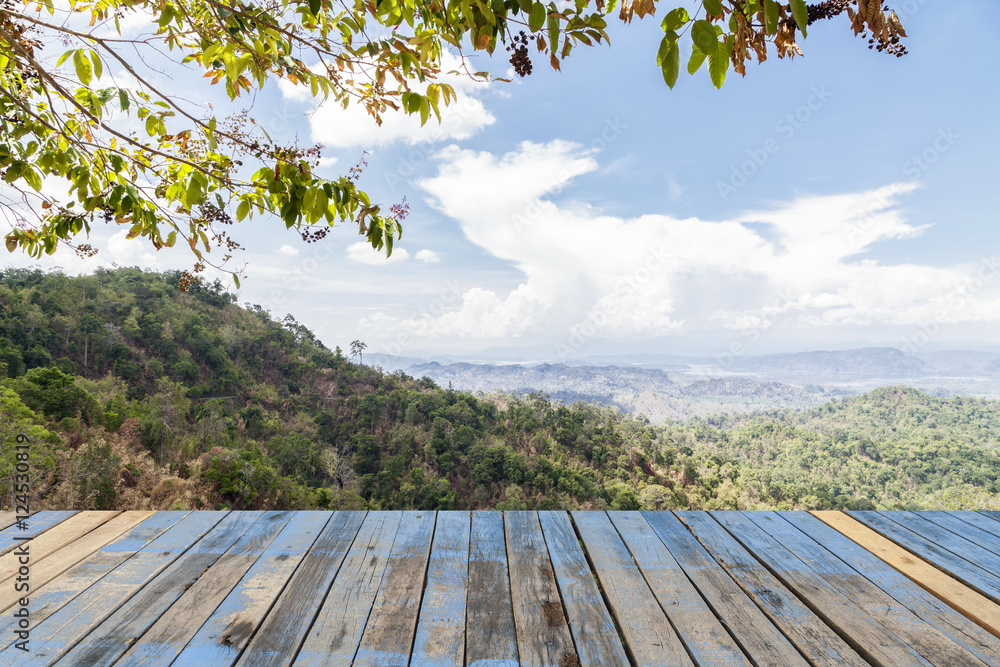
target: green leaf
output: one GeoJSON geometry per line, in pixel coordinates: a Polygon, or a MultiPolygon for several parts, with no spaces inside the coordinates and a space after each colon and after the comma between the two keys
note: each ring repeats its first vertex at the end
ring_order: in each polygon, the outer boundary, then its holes
{"type": "Polygon", "coordinates": [[[92,78],[92,65],[84,50],[80,49],[73,53],[73,62],[78,78],[83,85],[89,85],[92,78]]]}
{"type": "Polygon", "coordinates": [[[159,124],[157,116],[151,114],[147,117],[145,125],[146,130],[149,136],[153,136],[157,134],[159,124]]]}
{"type": "Polygon", "coordinates": [[[546,13],[544,6],[540,3],[535,3],[532,7],[529,17],[529,27],[532,32],[538,32],[542,27],[545,21],[546,13]]]}
{"type": "Polygon", "coordinates": [[[703,5],[707,13],[714,16],[718,16],[722,14],[721,4],[720,0],[704,0],[703,5]]]}
{"type": "Polygon", "coordinates": [[[691,32],[692,38],[695,44],[700,50],[709,55],[715,53],[718,48],[718,37],[712,22],[705,20],[699,20],[693,24],[691,32]]]}
{"type": "Polygon", "coordinates": [[[772,35],[776,33],[780,16],[779,13],[779,6],[776,0],[764,0],[765,20],[766,31],[768,35],[772,35]]]}
{"type": "Polygon", "coordinates": [[[241,221],[246,218],[250,211],[250,205],[248,200],[244,200],[237,206],[237,220],[241,221]]]}
{"type": "Polygon", "coordinates": [[[103,68],[101,60],[97,53],[95,51],[91,50],[89,54],[93,65],[94,78],[99,79],[101,78],[103,72],[103,68]]]}
{"type": "Polygon", "coordinates": [[[233,277],[234,283],[237,289],[240,289],[240,281],[237,275],[233,274],[233,277]]]}
{"type": "Polygon", "coordinates": [[[697,47],[693,47],[691,55],[687,67],[689,74],[693,74],[697,72],[708,55],[701,51],[697,47]]]}
{"type": "Polygon", "coordinates": [[[808,8],[805,0],[789,0],[789,5],[796,24],[801,31],[804,38],[806,35],[808,20],[808,8]]]}
{"type": "Polygon", "coordinates": [[[309,0],[309,7],[311,12],[314,16],[318,16],[322,8],[321,0],[309,0]]]}
{"type": "Polygon", "coordinates": [[[679,51],[679,47],[676,41],[672,41],[669,45],[668,50],[661,67],[664,80],[669,88],[673,88],[677,81],[680,67],[679,51]]]}
{"type": "Polygon", "coordinates": [[[176,231],[171,231],[168,235],[165,244],[167,247],[171,247],[175,244],[176,240],[176,231]]]}
{"type": "Polygon", "coordinates": [[[712,82],[716,88],[721,88],[724,83],[730,62],[729,56],[724,49],[718,49],[716,52],[708,55],[709,65],[709,72],[712,82]]]}
{"type": "Polygon", "coordinates": [[[685,8],[681,7],[670,11],[663,20],[661,26],[664,32],[673,31],[677,30],[690,21],[690,17],[688,12],[685,8]]]}

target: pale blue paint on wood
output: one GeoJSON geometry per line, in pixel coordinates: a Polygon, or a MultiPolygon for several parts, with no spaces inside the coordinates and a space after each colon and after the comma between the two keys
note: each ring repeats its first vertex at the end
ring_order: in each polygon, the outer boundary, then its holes
{"type": "Polygon", "coordinates": [[[24,522],[28,530],[21,530],[16,523],[0,532],[0,556],[14,549],[27,538],[34,538],[77,513],[76,511],[41,511],[27,518],[24,522]]]}

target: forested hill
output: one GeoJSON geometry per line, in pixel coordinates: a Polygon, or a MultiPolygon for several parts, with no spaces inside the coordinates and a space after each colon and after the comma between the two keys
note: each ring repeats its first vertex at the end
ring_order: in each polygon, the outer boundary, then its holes
{"type": "Polygon", "coordinates": [[[0,469],[5,507],[11,504],[15,436],[26,432],[31,442],[34,507],[195,509],[200,508],[612,508],[909,507],[994,506],[999,476],[997,403],[971,399],[938,399],[912,390],[890,388],[805,411],[698,420],[659,427],[606,408],[553,403],[543,395],[489,397],[442,389],[432,383],[354,363],[337,348],[330,350],[291,317],[276,319],[260,306],[241,306],[217,283],[179,290],[180,274],[121,269],[79,278],[24,269],[0,273],[0,469]]]}

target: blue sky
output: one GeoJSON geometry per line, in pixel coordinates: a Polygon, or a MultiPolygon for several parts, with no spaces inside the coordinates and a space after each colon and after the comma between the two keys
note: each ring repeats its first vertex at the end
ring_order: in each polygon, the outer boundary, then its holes
{"type": "MultiPolygon", "coordinates": [[[[667,89],[655,64],[660,18],[611,26],[612,47],[577,48],[558,74],[536,57],[533,75],[511,83],[455,81],[461,104],[447,111],[442,126],[418,128],[410,119],[390,119],[378,129],[357,111],[320,107],[294,90],[272,86],[259,96],[253,115],[284,136],[325,143],[331,177],[344,171],[369,151],[362,185],[377,199],[390,203],[406,196],[412,210],[393,260],[385,261],[359,244],[356,229],[344,224],[320,244],[306,245],[276,220],[246,223],[233,234],[246,245],[247,276],[239,300],[263,305],[280,317],[290,312],[331,346],[362,338],[372,350],[415,356],[430,350],[474,353],[492,347],[524,347],[531,358],[565,359],[599,352],[717,352],[738,347],[738,354],[882,343],[917,351],[974,343],[1000,346],[1000,228],[996,223],[997,76],[1000,54],[973,27],[998,23],[1000,6],[990,1],[952,3],[908,0],[892,3],[907,30],[909,55],[899,59],[871,51],[851,33],[846,16],[814,25],[799,57],[749,66],[745,79],[732,73],[720,92],[703,71],[667,89]]],[[[87,262],[61,252],[41,263],[74,273],[104,263],[185,269],[191,261],[183,252],[155,253],[108,229],[94,235],[101,255],[87,262]]],[[[476,68],[507,75],[505,52],[492,59],[474,55],[476,68]]],[[[9,264],[32,265],[28,258],[11,254],[9,264]]],[[[658,16],[681,3],[663,2],[658,16]]]]}

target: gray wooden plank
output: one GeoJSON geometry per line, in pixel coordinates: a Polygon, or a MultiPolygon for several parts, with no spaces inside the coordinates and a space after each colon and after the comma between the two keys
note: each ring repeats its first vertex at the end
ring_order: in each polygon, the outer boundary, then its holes
{"type": "Polygon", "coordinates": [[[36,537],[74,515],[77,511],[65,510],[56,510],[54,511],[41,511],[32,515],[21,524],[14,524],[0,532],[0,556],[12,550],[19,544],[26,540],[36,537]]]}
{"type": "Polygon", "coordinates": [[[570,628],[577,650],[580,665],[629,665],[627,655],[593,574],[578,540],[568,514],[564,511],[539,511],[538,515],[570,628]]]}
{"type": "Polygon", "coordinates": [[[882,514],[923,537],[934,542],[966,560],[992,573],[1000,572],[1000,555],[978,543],[975,532],[982,532],[981,539],[986,540],[993,536],[962,522],[956,522],[945,515],[936,519],[932,518],[932,512],[919,512],[900,511],[882,514]]]}
{"type": "MultiPolygon", "coordinates": [[[[188,512],[158,512],[104,546],[84,560],[71,567],[47,583],[30,591],[32,624],[36,626],[153,541],[186,516],[188,512]]],[[[9,637],[13,632],[16,620],[9,614],[4,614],[0,619],[0,637],[9,637]]]]}
{"type": "Polygon", "coordinates": [[[171,564],[75,646],[61,657],[57,664],[72,666],[108,665],[120,659],[119,664],[137,664],[134,658],[137,650],[145,656],[139,664],[169,664],[180,649],[171,642],[185,641],[193,634],[291,517],[289,512],[241,512],[231,512],[218,525],[171,564]],[[160,650],[151,653],[145,650],[155,643],[160,650]]]}
{"type": "Polygon", "coordinates": [[[404,667],[408,665],[418,619],[437,513],[408,511],[404,513],[379,590],[353,663],[354,667],[404,667]]]}
{"type": "Polygon", "coordinates": [[[472,667],[518,667],[519,662],[506,547],[503,513],[493,511],[473,511],[472,518],[469,564],[469,586],[466,617],[466,664],[472,667]]]}
{"type": "Polygon", "coordinates": [[[704,539],[710,540],[715,551],[731,571],[727,571],[672,512],[647,511],[642,515],[717,616],[744,651],[757,665],[773,667],[808,664],[802,655],[807,656],[811,664],[824,667],[846,665],[861,667],[868,665],[846,643],[823,623],[719,526],[713,522],[710,526],[716,528],[717,532],[706,530],[704,539]]]}
{"type": "Polygon", "coordinates": [[[423,596],[411,660],[413,664],[430,667],[462,667],[465,659],[465,624],[468,593],[471,516],[469,512],[445,511],[438,514],[427,574],[427,584],[423,596]]]}
{"type": "Polygon", "coordinates": [[[975,530],[970,534],[964,529],[960,532],[981,546],[990,550],[994,553],[1000,554],[1000,522],[989,518],[976,511],[928,511],[921,513],[928,515],[930,519],[956,532],[961,524],[974,526],[975,530]],[[949,518],[948,522],[940,521],[945,515],[949,518]],[[951,522],[958,521],[959,525],[951,522]]]}
{"type": "Polygon", "coordinates": [[[837,591],[848,598],[875,620],[914,649],[930,662],[936,664],[958,664],[981,667],[984,663],[930,623],[922,619],[866,578],[860,575],[833,554],[782,518],[775,512],[743,512],[744,516],[769,536],[780,543],[837,591]]]}
{"type": "Polygon", "coordinates": [[[364,521],[298,654],[294,662],[296,666],[307,665],[351,664],[361,639],[383,576],[390,553],[402,516],[402,511],[369,512],[364,521]]]}
{"type": "Polygon", "coordinates": [[[12,665],[48,665],[71,648],[90,631],[101,623],[199,540],[224,518],[227,512],[199,512],[191,513],[77,596],[70,602],[38,624],[31,631],[31,654],[15,654],[9,647],[0,652],[0,661],[12,665]]]}
{"type": "Polygon", "coordinates": [[[16,512],[12,511],[0,511],[0,531],[5,529],[12,525],[16,522],[16,512]]]}
{"type": "Polygon", "coordinates": [[[556,667],[578,659],[568,626],[537,514],[529,511],[504,511],[504,523],[512,602],[520,663],[534,667],[556,667]]]}
{"type": "Polygon", "coordinates": [[[781,517],[833,553],[841,560],[916,614],[936,627],[985,663],[996,667],[1000,667],[1000,641],[995,637],[879,558],[838,531],[806,512],[781,512],[781,517]]]}
{"type": "Polygon", "coordinates": [[[575,512],[572,517],[605,595],[624,636],[626,648],[632,659],[641,664],[656,664],[662,662],[674,665],[693,665],[691,659],[607,515],[603,512],[575,512]]]}
{"type": "MultiPolygon", "coordinates": [[[[735,640],[731,637],[660,539],[639,512],[609,511],[608,515],[657,600],[671,622],[696,665],[735,665],[749,667],[751,663],[735,640]]],[[[781,637],[789,652],[805,666],[798,653],[781,637]]],[[[748,606],[754,606],[743,596],[748,606]]],[[[771,625],[763,617],[762,622],[771,625]]]]}
{"type": "Polygon", "coordinates": [[[1000,577],[957,555],[943,546],[914,532],[903,525],[891,519],[891,513],[882,513],[871,511],[848,511],[848,515],[902,547],[913,553],[994,601],[1000,603],[1000,577]]]}
{"type": "MultiPolygon", "coordinates": [[[[867,660],[882,667],[896,667],[906,665],[927,665],[931,664],[905,642],[867,614],[851,600],[834,589],[792,552],[761,530],[740,512],[712,512],[709,520],[715,519],[780,580],[800,597],[813,611],[850,643],[855,650],[867,660]]],[[[700,528],[694,528],[696,536],[700,528]]]]}
{"type": "Polygon", "coordinates": [[[330,518],[331,512],[301,511],[293,513],[284,525],[276,524],[280,531],[269,543],[262,537],[256,546],[242,541],[223,557],[156,622],[116,665],[123,666],[152,667],[156,665],[195,665],[231,665],[238,657],[296,567],[330,518]],[[212,573],[223,568],[230,571],[228,577],[219,576],[211,583],[212,573]]]}
{"type": "MultiPolygon", "coordinates": [[[[338,511],[334,515],[308,552],[240,657],[238,665],[257,667],[285,667],[291,665],[318,613],[336,576],[366,517],[365,511],[338,511]]],[[[210,625],[202,629],[181,655],[178,662],[187,661],[185,654],[191,649],[195,658],[201,650],[208,651],[208,645],[228,635],[212,630],[210,625]]]]}

